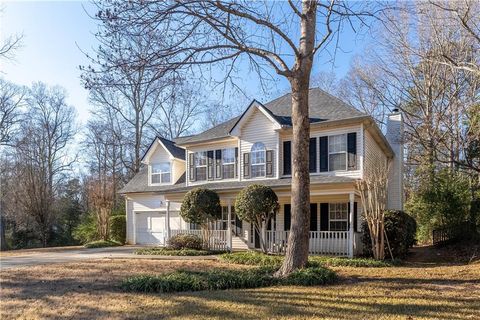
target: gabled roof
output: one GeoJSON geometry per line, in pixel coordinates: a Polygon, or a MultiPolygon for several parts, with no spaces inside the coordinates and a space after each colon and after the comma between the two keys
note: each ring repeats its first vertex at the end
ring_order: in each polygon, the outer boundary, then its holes
{"type": "Polygon", "coordinates": [[[281,129],[281,123],[278,121],[276,116],[268,109],[256,100],[253,100],[249,106],[237,120],[230,131],[227,133],[230,135],[239,135],[239,130],[241,127],[248,119],[253,113],[255,109],[260,110],[260,112],[264,114],[274,125],[277,129],[281,129]]]}
{"type": "MultiPolygon", "coordinates": [[[[318,88],[313,88],[309,90],[309,115],[311,123],[366,117],[367,115],[359,111],[341,100],[318,88]]],[[[272,116],[280,125],[288,127],[292,125],[291,114],[291,93],[282,96],[265,104],[262,104],[254,100],[243,114],[245,114],[252,105],[256,103],[272,116]]],[[[229,137],[232,130],[242,117],[240,116],[229,120],[199,134],[188,137],[184,137],[174,140],[178,145],[194,143],[216,139],[229,137]]]]}
{"type": "Polygon", "coordinates": [[[152,142],[145,153],[141,160],[142,161],[148,156],[150,152],[152,152],[154,144],[156,142],[160,143],[169,154],[176,159],[185,160],[185,150],[175,145],[175,142],[159,136],[157,136],[152,142]]]}

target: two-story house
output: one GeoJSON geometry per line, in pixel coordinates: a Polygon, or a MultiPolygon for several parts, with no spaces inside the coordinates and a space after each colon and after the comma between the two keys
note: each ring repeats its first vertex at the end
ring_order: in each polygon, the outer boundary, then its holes
{"type": "MultiPolygon", "coordinates": [[[[223,208],[223,218],[213,225],[212,245],[228,249],[242,249],[259,247],[259,235],[250,224],[239,220],[235,215],[233,204],[237,193],[247,185],[257,183],[269,186],[276,192],[280,203],[280,211],[269,224],[266,238],[270,251],[282,252],[287,244],[291,220],[290,199],[292,166],[291,146],[292,134],[291,111],[291,96],[287,94],[266,104],[253,101],[243,114],[197,135],[179,138],[172,141],[159,137],[154,140],[142,160],[144,166],[121,191],[126,197],[127,231],[127,242],[134,244],[153,244],[162,245],[173,234],[199,232],[196,226],[185,222],[178,213],[185,193],[196,187],[203,187],[216,191],[220,197],[223,208]]],[[[372,118],[320,89],[311,89],[309,94],[310,112],[310,139],[309,158],[311,178],[310,195],[310,253],[322,254],[352,255],[360,249],[361,207],[355,181],[361,179],[379,162],[391,161],[389,177],[387,209],[403,209],[402,165],[403,155],[402,134],[403,130],[402,115],[396,111],[388,117],[386,137],[372,118]]]]}

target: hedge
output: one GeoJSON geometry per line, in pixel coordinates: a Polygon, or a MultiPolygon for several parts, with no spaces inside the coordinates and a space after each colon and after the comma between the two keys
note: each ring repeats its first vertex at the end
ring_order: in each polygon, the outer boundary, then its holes
{"type": "Polygon", "coordinates": [[[199,237],[195,235],[191,234],[179,234],[173,236],[169,239],[167,244],[169,249],[179,250],[184,249],[201,250],[202,248],[202,239],[199,237]]]}
{"type": "Polygon", "coordinates": [[[144,275],[128,278],[124,280],[121,286],[126,291],[154,293],[163,292],[172,292],[233,289],[266,287],[276,285],[294,285],[307,286],[320,285],[332,283],[336,280],[336,274],[332,271],[325,268],[320,267],[316,268],[307,268],[296,271],[286,278],[277,278],[272,275],[275,269],[269,268],[259,268],[244,270],[222,270],[218,269],[203,271],[195,271],[179,270],[174,272],[161,275],[144,275]]]}
{"type": "Polygon", "coordinates": [[[126,216],[124,215],[115,215],[110,217],[110,239],[118,242],[122,244],[125,244],[126,240],[126,216]]]}
{"type": "MultiPolygon", "coordinates": [[[[386,210],[385,215],[385,229],[391,250],[395,259],[402,259],[407,255],[408,251],[416,242],[415,236],[416,234],[416,221],[409,215],[403,211],[386,210]]],[[[362,226],[363,230],[363,235],[364,253],[370,257],[372,254],[371,239],[367,223],[365,221],[362,226]]],[[[385,257],[390,259],[390,253],[387,245],[387,241],[385,241],[385,257]]]]}

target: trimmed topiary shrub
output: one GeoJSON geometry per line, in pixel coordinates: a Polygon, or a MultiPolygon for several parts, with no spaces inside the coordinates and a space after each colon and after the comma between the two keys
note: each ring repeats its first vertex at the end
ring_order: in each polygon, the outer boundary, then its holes
{"type": "Polygon", "coordinates": [[[277,278],[273,276],[274,268],[258,268],[243,270],[221,270],[193,271],[181,270],[166,274],[154,276],[145,275],[128,278],[121,285],[124,290],[128,291],[154,293],[163,292],[163,293],[170,292],[235,289],[266,287],[276,285],[290,285],[309,286],[333,283],[337,277],[334,272],[325,268],[319,267],[317,268],[308,268],[296,271],[286,278],[277,278]]]}
{"type": "Polygon", "coordinates": [[[235,202],[235,211],[240,220],[253,224],[259,235],[262,250],[266,253],[267,251],[265,240],[265,234],[268,223],[276,213],[279,207],[278,198],[274,191],[270,187],[257,184],[252,184],[241,190],[237,196],[235,202]]]}
{"type": "Polygon", "coordinates": [[[217,193],[211,190],[203,188],[195,188],[186,193],[180,209],[180,215],[186,222],[198,224],[204,227],[208,221],[220,219],[222,214],[221,210],[220,201],[217,193]]]}
{"type": "Polygon", "coordinates": [[[167,245],[169,249],[177,250],[186,249],[198,250],[202,249],[202,239],[199,237],[195,235],[189,234],[177,234],[179,235],[172,236],[168,241],[167,245]]]}
{"type": "MultiPolygon", "coordinates": [[[[416,234],[416,222],[412,217],[403,211],[397,211],[389,210],[385,212],[385,229],[392,252],[395,259],[402,259],[407,255],[408,251],[416,242],[415,236],[416,234]]],[[[363,230],[363,235],[364,253],[369,256],[372,256],[370,234],[368,228],[368,226],[365,221],[362,226],[363,230]]],[[[388,249],[387,243],[385,240],[385,257],[390,259],[390,253],[388,249]]]]}
{"type": "Polygon", "coordinates": [[[110,238],[113,240],[118,242],[122,244],[125,244],[126,240],[126,216],[124,215],[115,215],[110,217],[110,238]]]}

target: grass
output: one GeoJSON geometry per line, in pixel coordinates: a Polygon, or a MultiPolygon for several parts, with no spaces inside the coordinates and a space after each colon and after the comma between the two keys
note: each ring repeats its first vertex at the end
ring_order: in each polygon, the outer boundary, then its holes
{"type": "Polygon", "coordinates": [[[68,318],[91,319],[117,319],[121,318],[150,319],[161,317],[171,319],[222,319],[226,318],[247,319],[453,319],[480,319],[480,264],[458,265],[426,264],[404,264],[400,266],[371,268],[359,267],[331,267],[339,276],[338,282],[330,286],[314,286],[310,287],[288,286],[222,291],[203,291],[183,293],[155,294],[142,294],[123,291],[117,284],[126,278],[137,275],[164,274],[182,270],[199,271],[213,269],[235,270],[242,271],[253,267],[244,265],[229,264],[219,261],[192,260],[184,261],[144,259],[106,259],[1,270],[0,285],[2,289],[0,304],[0,319],[63,319],[68,318]]]}
{"type": "MultiPolygon", "coordinates": [[[[320,256],[309,256],[309,266],[316,267],[330,267],[334,266],[338,267],[342,266],[351,267],[372,267],[376,268],[383,267],[388,267],[399,263],[397,262],[393,263],[388,261],[378,261],[373,259],[363,258],[353,258],[351,259],[347,258],[320,256]]],[[[227,253],[220,256],[220,259],[226,262],[234,264],[254,265],[264,267],[278,267],[282,264],[284,257],[276,255],[269,255],[254,251],[242,251],[244,252],[227,253]]]]}
{"type": "Polygon", "coordinates": [[[100,248],[109,247],[122,246],[122,244],[116,241],[110,240],[96,240],[98,241],[93,241],[88,243],[83,246],[86,248],[100,248]]]}
{"type": "Polygon", "coordinates": [[[177,249],[179,250],[167,248],[154,247],[152,248],[142,248],[135,251],[134,253],[138,255],[151,255],[174,256],[201,256],[219,254],[224,253],[222,252],[205,250],[183,249],[177,249]]]}
{"type": "Polygon", "coordinates": [[[143,275],[130,277],[123,281],[121,286],[126,291],[150,293],[162,293],[192,291],[213,290],[238,289],[266,287],[277,285],[295,285],[308,286],[330,284],[336,280],[336,276],[334,272],[328,269],[322,267],[308,268],[296,271],[289,276],[281,279],[273,276],[275,269],[263,267],[264,268],[253,268],[242,270],[216,269],[212,269],[201,271],[179,270],[170,273],[159,275],[143,275]]]}

